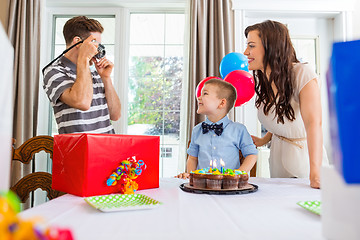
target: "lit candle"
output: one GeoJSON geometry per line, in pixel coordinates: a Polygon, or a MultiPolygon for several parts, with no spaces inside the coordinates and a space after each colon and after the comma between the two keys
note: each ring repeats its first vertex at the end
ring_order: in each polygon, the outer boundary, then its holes
{"type": "Polygon", "coordinates": [[[209,172],[212,173],[212,160],[210,160],[210,167],[209,172]]]}
{"type": "Polygon", "coordinates": [[[213,163],[214,170],[215,169],[217,168],[216,160],[214,160],[213,163]]]}
{"type": "Polygon", "coordinates": [[[223,160],[221,159],[220,158],[221,170],[222,175],[223,173],[225,164],[223,160]]]}

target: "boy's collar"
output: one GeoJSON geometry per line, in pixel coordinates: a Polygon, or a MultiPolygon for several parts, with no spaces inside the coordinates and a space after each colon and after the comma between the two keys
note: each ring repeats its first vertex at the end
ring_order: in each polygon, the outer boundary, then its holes
{"type": "MultiPolygon", "coordinates": [[[[227,115],[226,116],[214,124],[219,124],[223,123],[224,128],[230,121],[230,120],[227,115]]],[[[215,123],[211,121],[206,117],[205,123],[209,124],[213,124],[215,123]]]]}

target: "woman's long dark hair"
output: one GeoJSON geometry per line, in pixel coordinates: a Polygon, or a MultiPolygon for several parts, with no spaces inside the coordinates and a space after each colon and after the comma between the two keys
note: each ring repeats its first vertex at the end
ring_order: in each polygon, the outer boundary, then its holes
{"type": "Polygon", "coordinates": [[[265,55],[263,60],[264,72],[258,70],[254,71],[254,78],[256,82],[255,89],[257,96],[255,105],[258,109],[261,104],[264,104],[264,113],[266,116],[275,104],[275,116],[277,116],[277,123],[284,123],[284,116],[291,121],[295,120],[295,113],[290,103],[292,97],[294,93],[294,80],[292,76],[293,63],[299,62],[292,44],[287,27],[283,24],[275,21],[267,20],[267,21],[250,26],[245,29],[245,36],[247,37],[249,32],[252,31],[257,30],[265,50],[265,55]],[[266,70],[268,65],[271,68],[270,79],[267,79],[266,70]],[[271,86],[274,81],[277,91],[276,95],[271,86]]]}

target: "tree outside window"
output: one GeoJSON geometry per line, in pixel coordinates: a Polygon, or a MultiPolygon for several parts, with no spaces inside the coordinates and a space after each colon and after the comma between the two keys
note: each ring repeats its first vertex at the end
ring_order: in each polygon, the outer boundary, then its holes
{"type": "Polygon", "coordinates": [[[183,72],[183,66],[184,18],[184,14],[131,14],[130,25],[130,48],[128,92],[128,133],[133,134],[156,135],[161,136],[161,148],[172,148],[172,162],[165,155],[161,156],[160,176],[165,177],[172,176],[177,173],[177,162],[179,146],[181,93],[182,92],[183,72]]]}

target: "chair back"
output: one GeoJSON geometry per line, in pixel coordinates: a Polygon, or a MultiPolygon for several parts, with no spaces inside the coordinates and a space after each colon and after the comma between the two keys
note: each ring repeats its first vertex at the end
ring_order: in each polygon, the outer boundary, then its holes
{"type": "MultiPolygon", "coordinates": [[[[19,197],[22,203],[26,202],[30,195],[30,193],[40,188],[47,192],[47,196],[49,200],[53,199],[66,193],[63,193],[52,189],[52,174],[45,172],[34,172],[27,175],[22,178],[13,186],[10,189],[16,193],[19,197]]],[[[36,136],[24,142],[20,147],[16,149],[13,146],[12,155],[12,161],[19,161],[24,164],[28,164],[34,159],[34,155],[40,151],[44,151],[50,154],[50,158],[52,159],[53,153],[53,137],[49,136],[36,136]]]]}

